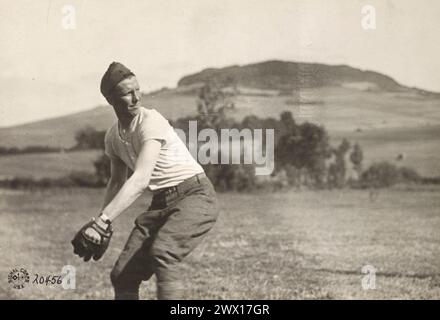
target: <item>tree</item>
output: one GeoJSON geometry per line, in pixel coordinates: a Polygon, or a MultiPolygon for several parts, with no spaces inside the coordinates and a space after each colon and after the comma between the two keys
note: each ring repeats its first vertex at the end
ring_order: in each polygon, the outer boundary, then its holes
{"type": "Polygon", "coordinates": [[[88,126],[76,132],[75,136],[76,144],[73,149],[104,149],[104,143],[105,131],[98,131],[92,127],[88,126]]]}
{"type": "Polygon", "coordinates": [[[257,129],[262,128],[263,128],[263,120],[254,115],[249,115],[244,118],[241,123],[241,128],[257,129]]]}
{"type": "Polygon", "coordinates": [[[283,135],[288,133],[295,134],[298,129],[298,128],[291,112],[289,111],[285,111],[281,113],[280,118],[280,123],[282,126],[281,130],[280,135],[283,135]]]}
{"type": "Polygon", "coordinates": [[[355,170],[359,178],[361,176],[362,170],[363,152],[359,144],[357,142],[354,146],[352,151],[350,155],[350,161],[352,162],[354,170],[355,170]]]}
{"type": "Polygon", "coordinates": [[[335,159],[334,163],[330,164],[327,174],[327,183],[330,188],[341,188],[345,186],[346,178],[346,163],[345,158],[346,154],[350,148],[350,144],[348,140],[344,138],[340,145],[332,150],[332,155],[333,153],[335,159]]]}
{"type": "Polygon", "coordinates": [[[331,156],[328,136],[324,128],[307,122],[294,127],[292,131],[284,135],[279,139],[275,149],[275,159],[278,169],[291,165],[299,169],[306,168],[308,174],[308,178],[315,187],[321,187],[324,181],[325,173],[325,159],[331,156]]]}
{"type": "Polygon", "coordinates": [[[207,128],[212,128],[218,130],[226,127],[222,126],[226,123],[230,123],[229,119],[227,119],[226,114],[227,110],[231,110],[235,108],[234,102],[230,99],[230,96],[224,93],[220,90],[212,88],[210,85],[206,85],[201,88],[198,99],[197,103],[197,107],[198,115],[196,119],[199,122],[198,125],[200,129],[207,128]]]}
{"type": "Polygon", "coordinates": [[[97,183],[102,186],[106,185],[110,177],[110,160],[103,152],[98,159],[94,161],[95,173],[96,176],[98,181],[97,183]]]}

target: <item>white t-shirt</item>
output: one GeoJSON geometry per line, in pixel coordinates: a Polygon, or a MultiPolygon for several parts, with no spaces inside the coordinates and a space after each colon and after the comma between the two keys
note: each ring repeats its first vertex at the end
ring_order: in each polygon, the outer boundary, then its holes
{"type": "Polygon", "coordinates": [[[111,158],[116,157],[121,159],[130,169],[134,171],[136,161],[140,151],[143,142],[150,139],[155,139],[161,141],[162,145],[159,156],[153,171],[148,188],[152,191],[162,188],[174,186],[195,175],[204,172],[203,169],[192,156],[183,142],[166,119],[158,112],[154,109],[141,108],[138,114],[134,117],[126,134],[122,137],[119,130],[119,122],[116,122],[111,128],[107,130],[105,137],[105,154],[111,158]]]}

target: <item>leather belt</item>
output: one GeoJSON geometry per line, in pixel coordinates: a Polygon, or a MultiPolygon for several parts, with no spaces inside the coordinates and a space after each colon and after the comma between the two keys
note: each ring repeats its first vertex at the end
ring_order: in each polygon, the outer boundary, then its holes
{"type": "Polygon", "coordinates": [[[201,184],[202,180],[207,178],[205,174],[206,173],[201,173],[185,180],[179,184],[175,186],[163,188],[155,191],[154,193],[154,197],[169,197],[171,196],[184,194],[187,191],[196,185],[201,184]]]}

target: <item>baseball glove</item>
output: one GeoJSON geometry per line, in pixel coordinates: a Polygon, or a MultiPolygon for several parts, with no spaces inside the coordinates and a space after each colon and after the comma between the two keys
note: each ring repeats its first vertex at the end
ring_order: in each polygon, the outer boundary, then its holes
{"type": "Polygon", "coordinates": [[[73,246],[75,254],[84,259],[84,261],[89,261],[92,257],[95,261],[100,259],[103,255],[107,249],[113,232],[112,224],[108,224],[107,228],[105,229],[100,226],[93,219],[86,224],[80,229],[71,242],[73,246]],[[89,237],[85,231],[90,228],[94,230],[100,235],[100,240],[98,241],[94,238],[89,237]]]}

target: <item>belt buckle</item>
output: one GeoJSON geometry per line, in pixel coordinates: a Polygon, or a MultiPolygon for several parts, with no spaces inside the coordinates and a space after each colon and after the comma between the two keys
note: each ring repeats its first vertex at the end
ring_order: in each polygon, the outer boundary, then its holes
{"type": "Polygon", "coordinates": [[[177,191],[176,187],[169,187],[171,188],[167,188],[165,191],[165,195],[168,196],[169,196],[177,192],[177,191]]]}

